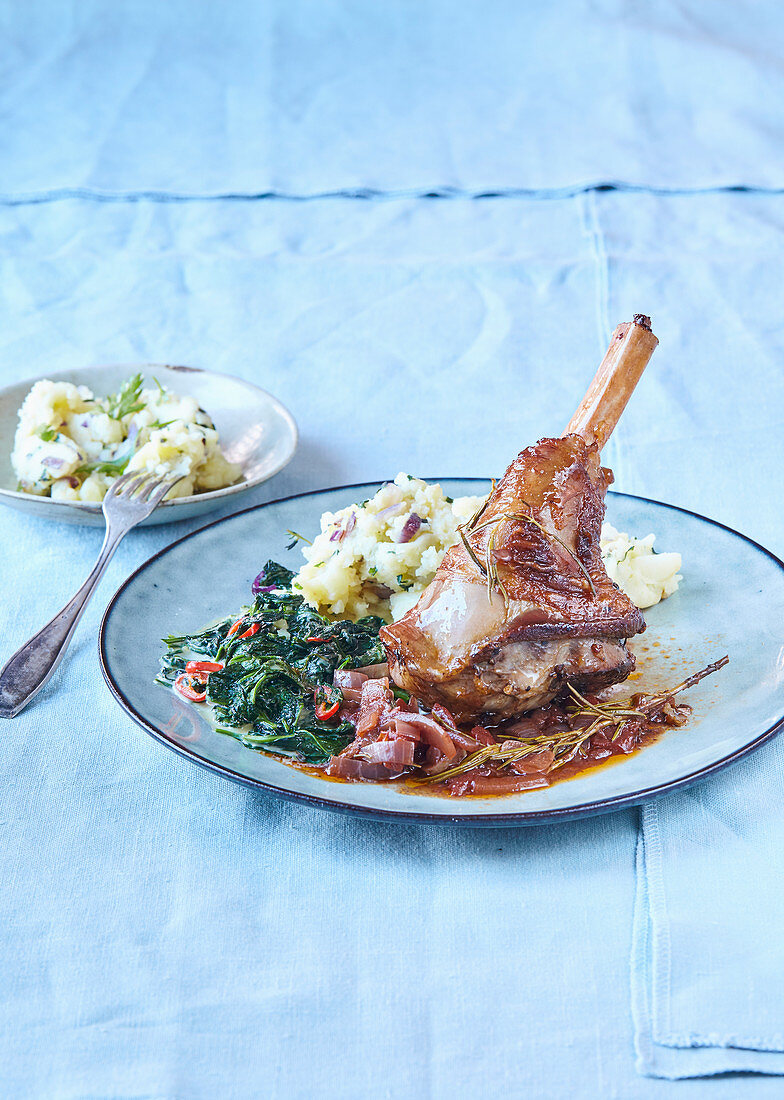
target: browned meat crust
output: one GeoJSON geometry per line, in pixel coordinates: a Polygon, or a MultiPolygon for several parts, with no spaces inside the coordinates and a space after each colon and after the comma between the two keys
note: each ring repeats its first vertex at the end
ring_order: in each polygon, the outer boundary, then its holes
{"type": "Polygon", "coordinates": [[[601,558],[600,539],[605,494],[613,474],[601,467],[598,450],[577,435],[542,441],[522,451],[508,468],[467,537],[474,557],[484,564],[489,550],[500,584],[488,589],[487,576],[461,543],[448,551],[433,581],[414,608],[398,622],[381,629],[394,681],[428,703],[444,702],[463,720],[485,712],[510,716],[549,702],[568,680],[583,690],[595,690],[624,679],[635,665],[624,640],[646,628],[641,613],[607,575],[601,558]]]}

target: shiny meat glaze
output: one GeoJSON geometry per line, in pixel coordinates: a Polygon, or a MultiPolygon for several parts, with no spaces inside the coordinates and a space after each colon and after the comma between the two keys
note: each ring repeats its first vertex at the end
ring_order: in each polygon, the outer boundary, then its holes
{"type": "Polygon", "coordinates": [[[583,691],[597,690],[626,678],[635,665],[624,640],[646,628],[641,613],[607,576],[601,557],[599,540],[604,511],[604,497],[613,475],[601,467],[597,449],[576,435],[544,440],[520,453],[492,493],[468,540],[475,554],[484,563],[488,539],[494,534],[493,554],[508,600],[495,589],[489,598],[487,580],[461,543],[447,552],[434,580],[408,615],[381,631],[394,681],[428,704],[443,703],[462,721],[486,712],[508,718],[549,702],[568,681],[583,691]],[[530,516],[546,530],[545,534],[531,523],[506,517],[511,513],[530,516]],[[574,554],[591,578],[592,589],[574,554]]]}

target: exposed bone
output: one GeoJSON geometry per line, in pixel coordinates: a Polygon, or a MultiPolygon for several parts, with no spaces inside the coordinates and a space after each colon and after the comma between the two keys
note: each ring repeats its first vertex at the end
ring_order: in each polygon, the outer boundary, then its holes
{"type": "Polygon", "coordinates": [[[601,556],[600,536],[609,473],[601,467],[599,449],[608,439],[656,345],[647,317],[638,316],[619,326],[589,390],[562,438],[546,438],[520,452],[495,486],[479,515],[463,529],[463,542],[449,549],[430,585],[407,615],[380,630],[393,681],[428,705],[442,704],[461,722],[488,713],[506,719],[546,704],[569,684],[581,692],[597,691],[626,678],[635,665],[624,640],[646,629],[642,614],[608,577],[601,556]]]}
{"type": "Polygon", "coordinates": [[[579,435],[589,443],[595,443],[600,451],[611,435],[659,341],[651,330],[648,316],[636,314],[632,322],[621,323],[615,330],[607,351],[586,394],[569,423],[564,434],[579,435]]]}

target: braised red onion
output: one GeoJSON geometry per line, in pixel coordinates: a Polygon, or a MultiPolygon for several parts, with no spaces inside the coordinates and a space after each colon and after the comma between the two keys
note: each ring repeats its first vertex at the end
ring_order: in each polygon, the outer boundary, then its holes
{"type": "Polygon", "coordinates": [[[407,714],[404,722],[420,730],[422,740],[440,750],[448,760],[453,760],[457,754],[457,749],[449,734],[438,722],[426,715],[420,714],[407,714]]]}
{"type": "Polygon", "coordinates": [[[547,778],[543,776],[487,776],[477,773],[467,773],[447,782],[450,794],[458,796],[467,794],[482,795],[495,795],[513,793],[525,790],[550,786],[547,778]]]}
{"type": "Polygon", "coordinates": [[[377,679],[389,676],[388,664],[386,662],[370,665],[362,666],[355,671],[362,674],[369,679],[377,679]]]}
{"type": "Polygon", "coordinates": [[[381,780],[393,778],[388,769],[385,765],[366,761],[361,759],[340,755],[332,757],[325,770],[329,776],[347,779],[376,780],[381,780]]]}
{"type": "Polygon", "coordinates": [[[405,522],[398,538],[398,543],[405,543],[411,540],[417,533],[422,526],[423,520],[417,514],[412,512],[405,522]]]}
{"type": "Polygon", "coordinates": [[[361,670],[336,669],[333,675],[333,685],[343,691],[347,689],[360,689],[369,677],[361,670]]]}
{"type": "Polygon", "coordinates": [[[357,737],[363,736],[378,728],[381,716],[392,704],[392,695],[388,688],[388,680],[384,679],[368,680],[362,685],[362,696],[359,715],[356,726],[357,737]]]}
{"type": "Polygon", "coordinates": [[[400,767],[407,767],[413,764],[415,747],[413,742],[406,739],[401,738],[391,741],[382,741],[371,743],[362,750],[362,757],[372,763],[382,763],[389,766],[400,767]]]}
{"type": "Polygon", "coordinates": [[[514,762],[510,765],[511,769],[519,774],[525,775],[534,774],[544,774],[548,772],[552,765],[555,757],[554,752],[550,749],[546,749],[538,752],[534,753],[529,756],[514,762]]]}
{"type": "Polygon", "coordinates": [[[335,528],[330,535],[329,542],[341,541],[353,530],[356,525],[356,513],[352,512],[344,525],[340,525],[335,528]]]}

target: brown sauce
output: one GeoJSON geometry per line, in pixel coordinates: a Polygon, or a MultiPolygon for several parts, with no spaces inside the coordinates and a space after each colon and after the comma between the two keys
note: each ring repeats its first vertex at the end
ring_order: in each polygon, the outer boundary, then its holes
{"type": "MultiPolygon", "coordinates": [[[[470,749],[470,744],[443,773],[443,778],[425,774],[423,757],[417,757],[417,766],[402,776],[349,778],[328,774],[324,769],[282,758],[285,762],[319,778],[339,782],[383,782],[409,794],[450,797],[495,798],[546,787],[614,765],[646,748],[669,730],[685,725],[693,708],[668,694],[683,677],[682,668],[694,663],[677,647],[677,654],[657,639],[634,645],[640,666],[624,682],[596,695],[561,698],[540,709],[496,725],[452,727],[456,739],[459,734],[476,738],[477,749],[470,749]]],[[[688,688],[726,663],[726,656],[680,683],[678,691],[688,688]]]]}
{"type": "MultiPolygon", "coordinates": [[[[386,785],[398,786],[408,793],[452,797],[503,797],[529,789],[541,789],[620,762],[656,741],[666,730],[683,725],[692,709],[684,704],[680,704],[648,720],[634,718],[617,727],[609,727],[592,734],[570,758],[552,768],[526,767],[527,760],[520,761],[516,766],[493,764],[482,765],[446,782],[433,781],[423,782],[423,777],[415,772],[397,779],[384,781],[386,785]],[[496,785],[503,788],[504,782],[514,786],[513,790],[493,789],[496,785]]],[[[572,719],[566,701],[557,701],[525,717],[535,722],[546,716],[548,726],[563,727],[564,733],[588,728],[590,718],[572,719]]],[[[299,769],[319,778],[341,783],[357,781],[328,775],[323,769],[281,758],[299,769]]],[[[510,720],[489,730],[499,745],[506,741],[505,731],[519,725],[519,720],[510,720]]],[[[616,692],[612,689],[598,696],[590,696],[591,701],[619,702],[616,692]]]]}

